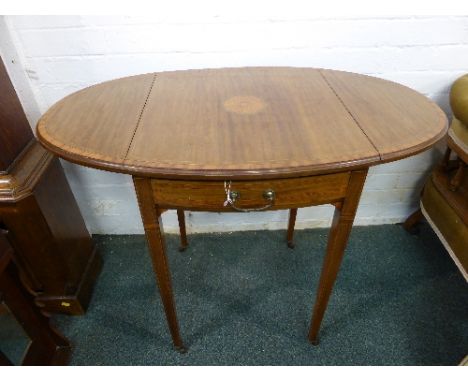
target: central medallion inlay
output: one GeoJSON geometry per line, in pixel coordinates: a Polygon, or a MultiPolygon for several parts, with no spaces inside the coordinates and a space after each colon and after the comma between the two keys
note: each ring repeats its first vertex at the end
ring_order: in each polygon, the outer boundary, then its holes
{"type": "Polygon", "coordinates": [[[233,113],[250,115],[251,114],[255,114],[262,110],[266,107],[266,103],[260,98],[253,96],[235,96],[226,100],[223,105],[226,110],[233,113]]]}

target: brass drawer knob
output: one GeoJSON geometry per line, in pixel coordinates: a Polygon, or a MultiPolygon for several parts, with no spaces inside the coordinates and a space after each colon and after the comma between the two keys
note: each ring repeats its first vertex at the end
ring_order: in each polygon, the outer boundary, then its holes
{"type": "Polygon", "coordinates": [[[275,193],[274,190],[270,189],[268,189],[263,192],[263,198],[268,201],[274,201],[275,197],[275,193]]]}

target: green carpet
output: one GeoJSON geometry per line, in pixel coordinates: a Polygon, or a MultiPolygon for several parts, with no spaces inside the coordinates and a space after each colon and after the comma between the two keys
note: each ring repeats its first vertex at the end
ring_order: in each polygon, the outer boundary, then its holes
{"type": "Polygon", "coordinates": [[[322,326],[319,346],[311,346],[306,337],[327,238],[327,229],[297,230],[294,251],[286,247],[284,231],[263,231],[189,235],[189,249],[182,253],[178,253],[178,236],[167,235],[167,246],[182,337],[189,350],[187,354],[179,354],[173,349],[143,236],[94,236],[104,260],[103,271],[97,283],[89,310],[85,316],[71,317],[59,316],[53,321],[74,345],[71,365],[457,365],[468,352],[468,286],[433,232],[426,224],[422,226],[419,235],[410,235],[397,225],[355,227],[322,326]]]}

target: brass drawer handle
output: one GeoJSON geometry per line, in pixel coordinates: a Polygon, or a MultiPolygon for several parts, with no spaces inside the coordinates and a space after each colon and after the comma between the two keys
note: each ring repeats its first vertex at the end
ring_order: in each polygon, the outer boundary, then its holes
{"type": "Polygon", "coordinates": [[[240,192],[234,190],[230,190],[230,184],[227,190],[227,199],[225,203],[225,207],[228,203],[234,210],[241,212],[245,212],[262,211],[267,209],[273,206],[275,201],[276,196],[274,190],[268,189],[263,192],[263,198],[269,203],[263,206],[252,208],[242,208],[235,205],[235,203],[240,197],[240,192]]]}

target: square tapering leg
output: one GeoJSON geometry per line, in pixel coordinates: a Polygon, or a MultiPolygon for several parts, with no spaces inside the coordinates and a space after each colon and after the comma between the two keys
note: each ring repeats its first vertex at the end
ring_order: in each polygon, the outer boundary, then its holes
{"type": "Polygon", "coordinates": [[[320,327],[339,269],[353,224],[360,198],[367,174],[367,170],[362,171],[353,171],[351,174],[345,197],[341,206],[335,208],[332,224],[329,234],[327,247],[316,296],[309,333],[309,341],[315,345],[318,345],[318,335],[320,327]]]}
{"type": "Polygon", "coordinates": [[[180,335],[172,289],[170,272],[166,255],[165,243],[160,215],[157,210],[153,197],[150,179],[134,177],[133,179],[146,236],[150,254],[160,293],[169,327],[174,345],[178,351],[182,352],[186,351],[180,335]]]}

